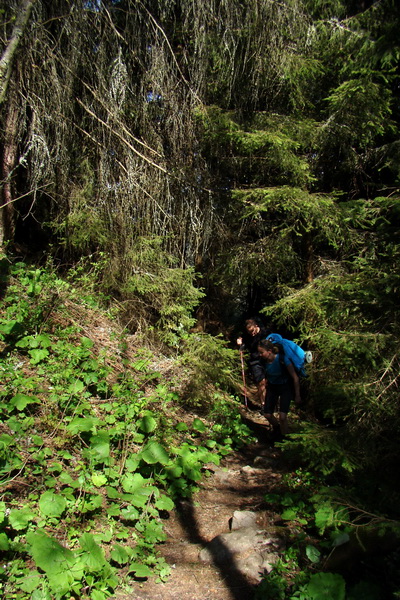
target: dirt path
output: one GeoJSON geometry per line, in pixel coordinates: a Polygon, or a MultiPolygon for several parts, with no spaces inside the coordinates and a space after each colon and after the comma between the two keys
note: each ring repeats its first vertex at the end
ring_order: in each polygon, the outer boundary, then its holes
{"type": "Polygon", "coordinates": [[[156,583],[152,578],[142,583],[136,582],[132,593],[119,596],[115,600],[252,600],[257,581],[236,567],[234,556],[228,562],[219,560],[218,552],[209,556],[209,560],[201,560],[200,552],[215,537],[230,531],[230,522],[236,510],[257,512],[257,527],[263,529],[276,525],[280,515],[273,514],[265,502],[265,494],[279,489],[282,475],[287,468],[279,449],[271,448],[269,431],[264,419],[255,412],[248,410],[243,412],[243,417],[257,432],[258,442],[232,454],[224,459],[220,466],[210,465],[210,475],[204,479],[194,497],[181,503],[164,524],[168,538],[159,550],[171,567],[171,576],[166,583],[156,583]]]}

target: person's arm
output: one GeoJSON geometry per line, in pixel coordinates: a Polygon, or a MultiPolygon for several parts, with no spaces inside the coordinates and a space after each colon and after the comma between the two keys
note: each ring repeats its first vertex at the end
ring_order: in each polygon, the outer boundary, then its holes
{"type": "Polygon", "coordinates": [[[288,372],[293,381],[294,386],[295,398],[295,403],[298,404],[301,402],[300,389],[300,381],[292,363],[290,363],[286,365],[286,367],[288,372]]]}

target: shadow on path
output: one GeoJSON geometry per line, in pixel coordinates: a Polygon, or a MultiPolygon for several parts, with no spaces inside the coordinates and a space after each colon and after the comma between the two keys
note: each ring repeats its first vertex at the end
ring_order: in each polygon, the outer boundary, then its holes
{"type": "MultiPolygon", "coordinates": [[[[202,536],[194,505],[192,499],[186,499],[177,504],[177,513],[181,526],[186,532],[187,538],[191,543],[202,546],[207,549],[213,565],[218,569],[222,581],[231,595],[232,600],[253,600],[258,584],[253,584],[237,567],[235,556],[218,535],[212,540],[212,544],[202,536]]],[[[255,422],[251,415],[260,410],[258,406],[249,402],[248,407],[240,411],[243,421],[250,427],[260,443],[267,446],[271,444],[271,435],[265,418],[261,417],[259,423],[255,422]]],[[[244,462],[250,457],[251,450],[246,447],[242,449],[244,462]]],[[[248,492],[254,495],[254,487],[248,492]]]]}
{"type": "Polygon", "coordinates": [[[230,592],[232,600],[253,600],[255,592],[256,586],[251,584],[235,565],[235,557],[219,538],[214,538],[212,545],[205,539],[200,534],[192,500],[186,500],[177,505],[177,513],[182,526],[186,531],[190,542],[207,548],[211,556],[214,566],[220,571],[221,579],[230,592]]]}

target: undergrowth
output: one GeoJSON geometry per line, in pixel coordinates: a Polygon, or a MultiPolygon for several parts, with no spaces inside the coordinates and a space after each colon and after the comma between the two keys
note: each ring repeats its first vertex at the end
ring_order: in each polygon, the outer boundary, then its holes
{"type": "MultiPolygon", "coordinates": [[[[153,575],[161,581],[168,577],[169,568],[157,551],[157,544],[164,540],[163,520],[178,498],[190,496],[210,463],[216,463],[235,446],[250,440],[251,434],[230,406],[236,401],[218,388],[214,389],[214,413],[208,416],[191,416],[183,410],[179,390],[190,387],[190,377],[195,377],[196,367],[186,356],[184,375],[181,368],[166,372],[156,367],[164,362],[150,350],[134,343],[98,305],[96,297],[61,279],[49,268],[33,268],[23,263],[12,263],[4,256],[1,261],[3,298],[0,320],[1,357],[0,366],[2,385],[0,393],[0,579],[2,598],[28,600],[107,599],[120,587],[153,575]]],[[[201,398],[198,392],[193,404],[200,408],[201,398]]],[[[220,362],[224,354],[222,341],[219,346],[220,362]]],[[[227,364],[231,358],[227,349],[227,364]]]]}
{"type": "MultiPolygon", "coordinates": [[[[234,396],[234,353],[217,337],[183,331],[168,357],[145,345],[142,337],[129,334],[119,326],[114,314],[100,307],[93,283],[78,273],[77,280],[63,281],[50,267],[39,268],[1,258],[2,305],[0,315],[0,486],[0,589],[3,600],[106,600],[122,588],[129,592],[135,584],[151,576],[163,582],[171,571],[156,548],[166,539],[163,522],[179,499],[190,497],[206,471],[230,451],[254,439],[238,412],[238,401],[234,396]],[[85,283],[85,292],[76,285],[85,283]]],[[[304,423],[282,446],[288,457],[301,453],[302,466],[295,467],[284,479],[281,491],[265,496],[266,504],[280,516],[288,546],[256,590],[255,600],[383,600],[376,570],[379,559],[366,560],[362,572],[347,577],[335,563],[343,545],[355,543],[355,552],[370,545],[382,548],[398,530],[398,525],[349,501],[350,488],[340,491],[338,473],[347,475],[347,481],[357,473],[357,459],[343,452],[335,433],[304,423]]],[[[391,580],[383,587],[396,597],[400,584],[392,552],[381,566],[390,570],[391,580]]]]}
{"type": "Polygon", "coordinates": [[[285,531],[286,548],[269,573],[265,575],[255,594],[255,600],[383,600],[400,597],[400,576],[398,568],[398,543],[400,531],[399,524],[379,515],[374,515],[351,503],[345,492],[334,486],[327,486],[323,476],[303,467],[294,468],[283,477],[282,486],[278,493],[270,493],[265,496],[266,505],[278,514],[285,531]]]}

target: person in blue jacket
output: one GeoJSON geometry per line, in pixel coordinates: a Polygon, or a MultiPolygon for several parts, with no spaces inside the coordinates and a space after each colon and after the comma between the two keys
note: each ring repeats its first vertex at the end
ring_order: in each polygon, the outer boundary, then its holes
{"type": "Polygon", "coordinates": [[[300,383],[299,378],[293,365],[288,356],[279,356],[279,348],[269,340],[261,340],[258,345],[258,350],[264,366],[267,385],[264,408],[264,413],[266,418],[273,427],[274,433],[277,438],[285,436],[288,432],[288,414],[290,405],[294,399],[297,404],[301,402],[300,393],[300,383]],[[279,401],[279,421],[274,415],[278,405],[279,401]]]}

